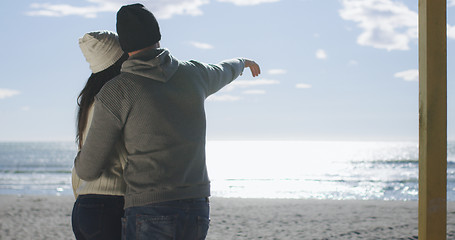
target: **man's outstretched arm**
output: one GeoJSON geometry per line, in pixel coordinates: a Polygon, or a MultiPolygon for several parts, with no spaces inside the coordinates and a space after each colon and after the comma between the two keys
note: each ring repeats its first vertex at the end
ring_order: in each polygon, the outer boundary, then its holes
{"type": "Polygon", "coordinates": [[[199,62],[193,61],[193,64],[199,66],[203,73],[203,78],[207,85],[207,96],[208,96],[218,91],[226,85],[234,80],[243,73],[244,68],[250,68],[251,72],[254,78],[260,74],[260,68],[258,64],[252,60],[243,58],[237,58],[223,61],[217,64],[204,64],[199,62]]]}

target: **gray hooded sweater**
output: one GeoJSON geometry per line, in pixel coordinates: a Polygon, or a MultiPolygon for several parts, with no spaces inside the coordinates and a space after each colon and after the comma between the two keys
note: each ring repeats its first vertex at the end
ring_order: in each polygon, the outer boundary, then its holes
{"type": "Polygon", "coordinates": [[[206,64],[195,61],[180,61],[175,58],[165,49],[151,49],[131,56],[123,65],[121,74],[107,83],[95,98],[95,108],[92,123],[85,143],[75,160],[75,169],[80,178],[87,181],[97,179],[111,159],[110,154],[114,153],[115,144],[119,139],[124,142],[127,153],[127,161],[123,173],[127,188],[125,196],[125,208],[172,200],[207,197],[210,195],[210,184],[207,172],[205,156],[206,122],[204,100],[238,77],[244,69],[244,59],[227,60],[216,65],[206,64]]]}

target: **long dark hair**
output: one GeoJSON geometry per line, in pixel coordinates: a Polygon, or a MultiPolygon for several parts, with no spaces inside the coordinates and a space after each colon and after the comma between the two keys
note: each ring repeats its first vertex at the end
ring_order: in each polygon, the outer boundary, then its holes
{"type": "Polygon", "coordinates": [[[82,148],[83,134],[87,126],[88,116],[89,110],[91,105],[94,101],[94,98],[105,84],[110,80],[116,76],[120,74],[121,66],[124,61],[128,58],[128,54],[125,53],[119,60],[108,68],[100,72],[96,73],[92,73],[84,87],[80,93],[77,99],[77,103],[79,107],[77,117],[77,128],[76,141],[78,144],[79,148],[82,148]]]}

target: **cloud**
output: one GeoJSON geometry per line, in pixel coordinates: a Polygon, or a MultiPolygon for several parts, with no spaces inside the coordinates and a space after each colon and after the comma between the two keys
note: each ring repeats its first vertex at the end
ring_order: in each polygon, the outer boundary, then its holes
{"type": "Polygon", "coordinates": [[[21,110],[24,111],[29,111],[30,109],[30,107],[28,106],[25,106],[21,107],[21,110]]]}
{"type": "Polygon", "coordinates": [[[194,42],[190,42],[190,43],[192,46],[200,49],[209,50],[214,48],[213,46],[207,43],[196,42],[192,41],[194,42]]]}
{"type": "Polygon", "coordinates": [[[327,54],[326,54],[325,50],[321,49],[319,49],[315,52],[317,53],[315,54],[317,59],[325,59],[327,58],[327,54]]]}
{"type": "Polygon", "coordinates": [[[364,46],[370,46],[375,48],[391,50],[408,50],[410,41],[418,38],[418,13],[411,10],[405,5],[400,2],[389,0],[371,0],[367,1],[361,0],[343,0],[342,3],[344,8],[339,11],[340,16],[345,20],[353,21],[364,31],[357,37],[357,43],[364,46]]]}
{"type": "Polygon", "coordinates": [[[288,72],[284,69],[270,69],[269,71],[268,69],[268,74],[273,75],[278,75],[285,74],[288,72]]]}
{"type": "Polygon", "coordinates": [[[266,91],[264,90],[247,90],[243,92],[243,94],[254,95],[261,95],[266,93],[266,91]]]}
{"type": "Polygon", "coordinates": [[[226,94],[222,95],[215,94],[210,96],[206,99],[209,101],[226,101],[230,102],[237,101],[243,98],[236,96],[226,94]]]}
{"type": "Polygon", "coordinates": [[[408,70],[400,72],[394,74],[394,77],[399,78],[401,78],[406,81],[418,81],[419,79],[419,73],[418,69],[410,69],[412,70],[408,70]]]}
{"type": "MultiPolygon", "coordinates": [[[[232,92],[234,89],[239,88],[246,88],[262,86],[269,85],[279,84],[280,82],[276,80],[264,79],[260,79],[256,80],[237,80],[231,83],[224,87],[221,91],[214,95],[212,95],[206,100],[215,101],[237,101],[242,99],[242,97],[236,96],[229,94],[223,94],[221,93],[232,92]]],[[[266,94],[266,90],[251,89],[247,89],[242,92],[242,93],[247,95],[262,94],[266,94]]]]}
{"type": "Polygon", "coordinates": [[[94,5],[82,7],[78,7],[65,4],[34,3],[30,5],[30,9],[31,8],[36,10],[27,11],[25,15],[34,16],[59,17],[73,15],[81,16],[87,18],[95,18],[98,13],[105,12],[114,12],[118,10],[119,6],[112,8],[113,6],[101,3],[98,5],[94,5]]]}
{"type": "Polygon", "coordinates": [[[256,5],[260,4],[265,3],[279,2],[281,0],[217,0],[220,2],[227,2],[232,3],[239,6],[247,6],[256,5]]]}
{"type": "Polygon", "coordinates": [[[358,66],[359,63],[355,60],[351,60],[348,62],[348,66],[353,66],[351,67],[355,66],[358,66]]]}
{"type": "Polygon", "coordinates": [[[236,88],[242,88],[255,87],[259,86],[270,85],[279,84],[280,82],[276,80],[264,79],[260,79],[256,80],[237,80],[231,83],[224,88],[224,91],[231,91],[235,89],[236,88]]]}
{"type": "Polygon", "coordinates": [[[312,85],[303,83],[298,83],[300,84],[296,84],[296,88],[303,89],[313,88],[312,87],[312,85]]]}
{"type": "MultiPolygon", "coordinates": [[[[136,1],[106,0],[86,0],[88,5],[84,6],[75,6],[67,4],[36,3],[30,5],[31,10],[25,13],[26,15],[33,16],[61,17],[66,16],[79,16],[87,18],[96,18],[99,13],[108,12],[115,12],[119,10],[121,6],[132,3],[136,3],[136,1]]],[[[157,0],[155,1],[144,1],[143,5],[153,12],[156,17],[160,19],[165,19],[170,18],[175,15],[190,15],[195,16],[203,14],[200,7],[211,2],[208,0],[157,0]]]]}
{"type": "MultiPolygon", "coordinates": [[[[85,0],[85,4],[77,6],[68,4],[38,3],[34,3],[30,4],[30,10],[25,13],[26,15],[31,16],[59,17],[70,16],[80,16],[86,18],[96,18],[100,13],[111,12],[117,12],[121,6],[128,4],[136,3],[138,1],[106,0],[85,0]]],[[[145,0],[141,3],[151,11],[152,11],[158,19],[168,19],[176,15],[186,15],[195,16],[202,15],[203,13],[200,7],[210,3],[210,0],[145,0]]],[[[217,0],[221,2],[229,2],[239,6],[252,5],[273,2],[277,2],[280,0],[217,0]]]]}
{"type": "Polygon", "coordinates": [[[450,26],[448,23],[447,26],[447,37],[450,38],[455,39],[455,26],[450,26]]]}
{"type": "Polygon", "coordinates": [[[6,89],[1,89],[0,87],[0,99],[3,99],[15,96],[16,95],[20,94],[20,92],[16,90],[6,89]]]}
{"type": "Polygon", "coordinates": [[[280,82],[276,80],[266,79],[260,79],[256,80],[237,80],[229,84],[223,88],[216,94],[209,97],[208,100],[213,101],[237,101],[243,99],[242,97],[236,96],[229,94],[235,90],[235,89],[240,88],[245,89],[241,94],[249,95],[253,95],[266,94],[266,90],[254,89],[250,89],[248,88],[270,85],[279,84],[280,82]]]}

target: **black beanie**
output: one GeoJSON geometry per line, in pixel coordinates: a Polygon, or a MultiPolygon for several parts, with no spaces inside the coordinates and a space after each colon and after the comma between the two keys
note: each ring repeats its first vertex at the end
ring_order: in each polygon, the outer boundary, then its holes
{"type": "Polygon", "coordinates": [[[138,4],[126,5],[121,7],[117,14],[117,22],[116,27],[119,38],[120,45],[125,52],[131,52],[145,48],[153,45],[161,40],[161,36],[158,23],[153,14],[141,4],[137,3],[138,4]]]}

